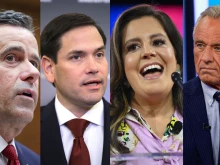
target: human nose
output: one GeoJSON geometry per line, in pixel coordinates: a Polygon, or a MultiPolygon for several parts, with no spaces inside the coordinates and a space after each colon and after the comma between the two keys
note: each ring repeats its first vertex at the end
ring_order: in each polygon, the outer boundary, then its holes
{"type": "Polygon", "coordinates": [[[32,84],[36,82],[38,79],[40,75],[40,73],[38,69],[34,66],[32,64],[30,61],[25,61],[27,62],[24,62],[22,69],[22,74],[21,72],[20,78],[22,81],[26,81],[32,84]]]}
{"type": "Polygon", "coordinates": [[[92,58],[88,58],[86,64],[86,73],[89,74],[94,74],[98,72],[98,68],[96,60],[95,61],[94,57],[90,57],[92,58]]]}
{"type": "Polygon", "coordinates": [[[206,47],[204,51],[203,52],[202,57],[201,55],[201,60],[205,62],[205,63],[209,63],[213,61],[213,56],[212,51],[210,47],[206,47]]]}
{"type": "Polygon", "coordinates": [[[153,47],[147,44],[144,44],[142,53],[141,54],[141,58],[146,59],[150,59],[150,58],[155,56],[156,54],[156,53],[153,47]]]}

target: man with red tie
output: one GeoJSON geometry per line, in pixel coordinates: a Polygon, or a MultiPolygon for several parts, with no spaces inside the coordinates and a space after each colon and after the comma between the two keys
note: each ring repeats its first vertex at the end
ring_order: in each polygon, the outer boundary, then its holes
{"type": "Polygon", "coordinates": [[[106,165],[110,164],[110,149],[109,145],[110,129],[109,122],[110,118],[109,109],[109,103],[103,97],[106,88],[108,71],[108,64],[106,58],[106,38],[101,28],[97,25],[93,19],[86,15],[78,13],[70,13],[58,16],[48,23],[41,34],[41,45],[42,67],[47,80],[52,83],[56,88],[56,96],[49,104],[41,108],[41,163],[45,165],[106,165]]]}
{"type": "Polygon", "coordinates": [[[0,165],[40,165],[40,159],[38,155],[23,145],[15,141],[15,137],[21,133],[23,129],[33,118],[33,114],[37,104],[38,97],[39,75],[40,58],[39,57],[37,41],[33,33],[32,21],[31,17],[22,13],[13,11],[4,11],[0,13],[0,165]]]}

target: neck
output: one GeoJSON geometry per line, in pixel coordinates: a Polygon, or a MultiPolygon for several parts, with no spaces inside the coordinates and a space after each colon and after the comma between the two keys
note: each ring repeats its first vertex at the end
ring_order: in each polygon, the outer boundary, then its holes
{"type": "Polygon", "coordinates": [[[4,123],[0,122],[0,134],[5,141],[9,143],[14,139],[12,138],[14,138],[19,135],[25,126],[27,124],[21,124],[15,123],[17,124],[9,123],[4,123]]]}
{"type": "Polygon", "coordinates": [[[72,101],[69,101],[65,99],[61,99],[63,98],[58,96],[60,95],[57,95],[57,97],[60,103],[67,109],[71,112],[77,117],[79,118],[81,117],[93,107],[95,105],[91,105],[81,104],[78,102],[79,103],[75,103],[71,100],[72,101]]]}
{"type": "Polygon", "coordinates": [[[132,108],[133,108],[137,109],[142,116],[143,118],[152,117],[157,117],[161,116],[165,117],[170,118],[174,112],[174,110],[172,98],[172,93],[169,93],[168,95],[164,97],[158,96],[151,96],[148,98],[142,99],[144,98],[138,97],[134,97],[134,98],[131,104],[132,108]]]}

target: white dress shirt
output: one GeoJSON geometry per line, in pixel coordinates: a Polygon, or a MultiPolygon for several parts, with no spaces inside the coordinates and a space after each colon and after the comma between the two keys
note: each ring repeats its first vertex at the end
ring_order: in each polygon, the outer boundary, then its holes
{"type": "MultiPolygon", "coordinates": [[[[7,165],[8,160],[1,152],[6,148],[8,144],[2,137],[1,135],[0,138],[0,165],[7,165]]],[[[14,146],[16,153],[18,156],[17,149],[16,148],[14,139],[10,142],[12,143],[8,143],[14,146]]]]}
{"type": "MultiPolygon", "coordinates": [[[[81,117],[81,119],[84,119],[90,121],[90,123],[86,129],[83,136],[86,144],[89,151],[91,163],[91,165],[101,165],[102,159],[103,147],[104,127],[104,105],[102,100],[96,104],[81,117]]],[[[74,114],[67,109],[61,104],[56,95],[55,102],[55,107],[60,127],[61,136],[64,150],[67,162],[69,162],[70,157],[73,145],[74,135],[73,137],[72,133],[65,125],[66,122],[75,118],[77,118],[74,114]]]]}
{"type": "Polygon", "coordinates": [[[219,147],[220,145],[220,119],[219,114],[220,116],[219,109],[219,104],[213,97],[213,96],[217,90],[205,84],[201,81],[201,83],[204,95],[206,106],[207,113],[209,124],[211,127],[211,136],[213,152],[214,159],[215,165],[218,165],[219,147]]]}

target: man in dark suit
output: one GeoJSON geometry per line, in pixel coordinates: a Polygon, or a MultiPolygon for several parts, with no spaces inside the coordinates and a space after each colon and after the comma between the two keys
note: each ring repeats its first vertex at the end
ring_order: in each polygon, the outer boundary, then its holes
{"type": "Polygon", "coordinates": [[[21,133],[23,129],[33,118],[33,114],[37,104],[38,97],[39,75],[40,60],[38,52],[38,47],[36,39],[33,33],[32,18],[29,16],[19,12],[11,11],[0,12],[0,164],[3,165],[11,164],[16,165],[40,165],[40,159],[38,155],[23,145],[15,141],[15,137],[21,133]]]}
{"type": "Polygon", "coordinates": [[[199,164],[206,165],[219,165],[220,163],[219,151],[220,141],[220,127],[219,108],[219,104],[215,97],[220,89],[220,6],[214,6],[208,8],[200,15],[194,28],[193,36],[194,42],[194,58],[196,70],[198,77],[195,78],[184,84],[183,96],[184,110],[184,156],[184,164],[191,164],[195,165],[199,164]]]}
{"type": "Polygon", "coordinates": [[[42,66],[45,75],[48,81],[52,83],[56,88],[56,97],[47,105],[41,108],[41,163],[44,165],[77,165],[108,165],[110,162],[110,151],[109,146],[110,142],[109,109],[109,103],[103,97],[106,87],[108,71],[108,65],[105,53],[106,38],[101,28],[97,25],[93,19],[86,15],[78,13],[62,14],[55,18],[47,24],[41,35],[41,44],[42,66]],[[87,123],[83,130],[74,131],[82,124],[76,124],[76,121],[85,122],[87,123]],[[82,132],[79,138],[76,132],[82,132]],[[78,143],[82,148],[77,148],[78,143]],[[76,141],[80,138],[80,142],[76,141]]]}

